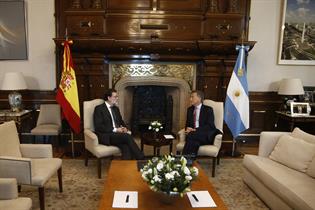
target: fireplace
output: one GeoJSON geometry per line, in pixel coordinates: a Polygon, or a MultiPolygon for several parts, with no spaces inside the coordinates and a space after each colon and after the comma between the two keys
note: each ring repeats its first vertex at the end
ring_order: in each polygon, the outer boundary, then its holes
{"type": "Polygon", "coordinates": [[[169,133],[172,131],[172,121],[173,105],[173,101],[172,96],[168,94],[168,88],[163,86],[153,86],[150,85],[146,86],[135,86],[134,88],[132,108],[131,128],[133,133],[144,132],[148,130],[148,127],[152,121],[158,121],[162,123],[163,127],[162,131],[169,133]]]}
{"type": "MultiPolygon", "coordinates": [[[[191,90],[195,88],[195,64],[164,64],[128,64],[112,63],[110,66],[110,87],[114,87],[117,91],[119,96],[118,104],[122,115],[129,128],[133,128],[138,125],[134,125],[133,116],[134,95],[140,87],[158,87],[164,90],[166,99],[171,97],[172,105],[172,111],[170,119],[171,123],[170,131],[177,133],[181,128],[185,126],[186,116],[186,110],[189,105],[189,99],[191,90]]],[[[146,121],[150,120],[149,117],[146,121]]],[[[143,125],[145,124],[143,120],[143,125]]]]}

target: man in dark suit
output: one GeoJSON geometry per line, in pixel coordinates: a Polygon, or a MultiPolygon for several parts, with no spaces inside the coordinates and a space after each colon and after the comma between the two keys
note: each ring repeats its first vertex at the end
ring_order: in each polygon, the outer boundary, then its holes
{"type": "Polygon", "coordinates": [[[95,107],[94,114],[94,121],[95,131],[98,137],[100,143],[106,145],[113,145],[119,147],[122,153],[122,159],[145,159],[143,154],[134,141],[123,120],[118,107],[116,106],[118,98],[117,90],[113,89],[109,89],[105,94],[104,100],[106,102],[95,107]]]}
{"type": "Polygon", "coordinates": [[[197,155],[200,145],[213,144],[215,136],[221,132],[215,127],[213,109],[210,107],[202,104],[204,97],[203,92],[196,90],[198,91],[192,91],[190,98],[192,106],[187,109],[187,115],[185,131],[186,135],[186,142],[183,149],[183,155],[193,155],[193,156],[197,155]]]}

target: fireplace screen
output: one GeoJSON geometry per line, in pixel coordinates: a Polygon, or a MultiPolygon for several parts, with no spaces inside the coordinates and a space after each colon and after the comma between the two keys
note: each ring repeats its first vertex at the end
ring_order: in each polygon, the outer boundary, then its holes
{"type": "Polygon", "coordinates": [[[148,127],[151,122],[157,120],[161,122],[164,128],[161,132],[170,132],[172,129],[172,122],[173,102],[172,97],[167,95],[166,87],[160,86],[138,86],[134,88],[133,100],[132,117],[131,124],[133,133],[144,132],[148,131],[148,127]]]}

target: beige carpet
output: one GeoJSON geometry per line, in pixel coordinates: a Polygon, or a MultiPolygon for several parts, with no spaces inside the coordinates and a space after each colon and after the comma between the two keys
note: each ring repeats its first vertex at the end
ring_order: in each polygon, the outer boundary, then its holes
{"type": "MultiPolygon", "coordinates": [[[[97,179],[96,170],[96,160],[91,160],[88,167],[85,167],[83,160],[77,160],[67,159],[63,161],[63,176],[64,192],[59,194],[57,177],[55,175],[46,185],[46,209],[51,210],[94,210],[98,209],[99,200],[102,193],[104,183],[104,179],[106,179],[106,172],[109,166],[109,161],[104,161],[103,179],[97,179]]],[[[206,171],[209,178],[228,207],[228,209],[235,210],[255,210],[268,209],[242,181],[242,174],[241,159],[222,159],[221,163],[217,168],[217,173],[215,178],[210,177],[210,163],[213,161],[205,160],[198,161],[206,171]]],[[[37,188],[26,186],[22,186],[22,191],[19,196],[30,197],[33,201],[33,209],[39,209],[38,194],[37,188]]]]}

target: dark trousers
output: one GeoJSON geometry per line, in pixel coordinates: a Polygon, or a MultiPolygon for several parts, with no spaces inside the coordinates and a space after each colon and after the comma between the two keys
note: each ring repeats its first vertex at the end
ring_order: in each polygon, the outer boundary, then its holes
{"type": "Polygon", "coordinates": [[[202,145],[206,145],[211,143],[207,140],[207,133],[195,132],[194,131],[189,133],[188,133],[186,137],[186,141],[182,152],[183,155],[197,155],[199,148],[202,145]]]}
{"type": "Polygon", "coordinates": [[[144,155],[140,149],[138,147],[131,135],[126,133],[114,133],[110,134],[110,145],[116,146],[119,148],[120,148],[122,155],[122,159],[127,160],[134,159],[141,160],[139,159],[144,159],[144,155]]]}

